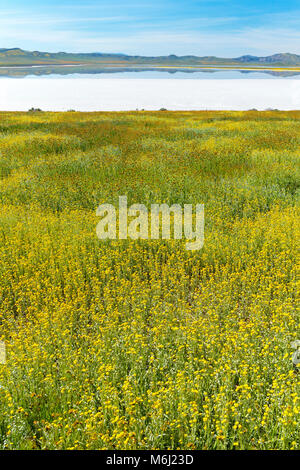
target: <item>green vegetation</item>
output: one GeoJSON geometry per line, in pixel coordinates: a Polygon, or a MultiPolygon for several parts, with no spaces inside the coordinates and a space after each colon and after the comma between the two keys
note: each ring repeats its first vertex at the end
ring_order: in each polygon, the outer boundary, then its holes
{"type": "Polygon", "coordinates": [[[0,341],[5,341],[8,361],[0,366],[0,449],[300,449],[299,375],[291,342],[300,339],[297,306],[296,274],[299,232],[299,176],[300,112],[165,112],[99,113],[0,113],[0,341]],[[128,203],[205,204],[205,244],[202,250],[190,252],[184,249],[184,240],[99,241],[96,236],[96,207],[103,202],[118,204],[118,195],[128,195],[128,203]]]}

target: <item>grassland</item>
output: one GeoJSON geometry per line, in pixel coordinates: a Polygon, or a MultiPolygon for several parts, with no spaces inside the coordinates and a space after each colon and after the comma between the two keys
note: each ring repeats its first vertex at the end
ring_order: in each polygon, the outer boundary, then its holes
{"type": "Polygon", "coordinates": [[[299,373],[292,366],[290,341],[300,337],[296,287],[297,243],[299,236],[299,184],[300,112],[172,112],[94,113],[0,113],[0,273],[0,337],[7,345],[7,363],[0,366],[0,449],[300,449],[299,373]],[[201,251],[185,251],[184,241],[99,241],[96,236],[96,207],[104,201],[118,205],[118,195],[128,195],[128,203],[205,203],[205,245],[201,251]]]}

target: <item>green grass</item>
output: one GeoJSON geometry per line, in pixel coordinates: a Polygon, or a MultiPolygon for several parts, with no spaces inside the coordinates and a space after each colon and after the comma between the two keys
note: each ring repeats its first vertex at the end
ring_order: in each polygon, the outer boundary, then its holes
{"type": "Polygon", "coordinates": [[[292,366],[290,341],[300,337],[296,282],[299,230],[299,178],[300,112],[164,112],[105,113],[0,113],[0,339],[7,343],[7,363],[0,366],[0,449],[299,449],[299,375],[292,366]],[[191,252],[184,250],[184,240],[100,241],[96,236],[96,207],[105,202],[117,205],[119,195],[127,195],[129,203],[205,204],[205,244],[202,250],[191,252]]]}

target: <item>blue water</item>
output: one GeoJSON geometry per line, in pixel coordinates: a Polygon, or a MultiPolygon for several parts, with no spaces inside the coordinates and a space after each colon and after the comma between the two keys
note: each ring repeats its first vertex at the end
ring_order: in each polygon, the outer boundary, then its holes
{"type": "Polygon", "coordinates": [[[137,67],[117,69],[110,67],[89,67],[85,69],[73,66],[48,67],[39,66],[41,67],[0,67],[0,78],[34,78],[38,79],[43,78],[62,78],[75,78],[112,79],[116,78],[121,79],[153,79],[157,78],[162,79],[273,79],[300,79],[300,72],[279,72],[260,70],[262,71],[236,70],[214,69],[156,69],[137,67]]]}

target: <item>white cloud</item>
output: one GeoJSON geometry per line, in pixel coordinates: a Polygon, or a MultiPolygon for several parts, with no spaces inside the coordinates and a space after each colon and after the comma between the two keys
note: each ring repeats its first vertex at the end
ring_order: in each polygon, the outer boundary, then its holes
{"type": "Polygon", "coordinates": [[[211,17],[191,18],[183,21],[179,19],[167,19],[158,21],[127,15],[84,17],[80,20],[76,17],[57,15],[48,16],[43,15],[26,15],[19,11],[5,10],[0,13],[0,47],[21,47],[27,49],[36,49],[52,51],[63,50],[77,52],[99,51],[104,52],[121,52],[130,54],[157,55],[174,54],[216,55],[226,57],[231,57],[246,54],[268,55],[278,52],[288,52],[300,54],[300,12],[296,11],[283,14],[268,14],[263,17],[257,17],[257,27],[241,26],[239,17],[211,17]],[[97,29],[97,23],[102,26],[97,29]]]}
{"type": "Polygon", "coordinates": [[[87,50],[114,52],[120,52],[132,54],[161,55],[174,53],[178,54],[213,55],[217,55],[225,57],[230,57],[248,53],[262,55],[267,55],[279,52],[283,52],[300,53],[299,47],[296,45],[300,43],[300,31],[291,32],[290,30],[281,29],[273,30],[266,30],[263,28],[257,28],[237,31],[231,34],[218,33],[214,34],[210,33],[192,33],[188,32],[176,33],[158,33],[148,32],[135,34],[119,35],[96,37],[73,38],[72,43],[72,49],[83,52],[87,50]]]}
{"type": "Polygon", "coordinates": [[[94,22],[105,22],[109,23],[134,21],[138,18],[127,16],[122,16],[100,17],[88,17],[84,18],[84,20],[76,18],[61,18],[55,17],[39,16],[27,18],[23,16],[19,17],[7,18],[0,18],[0,28],[4,27],[22,25],[29,27],[35,25],[47,25],[51,27],[55,25],[65,24],[66,25],[74,23],[82,23],[82,21],[89,23],[94,22]]]}

